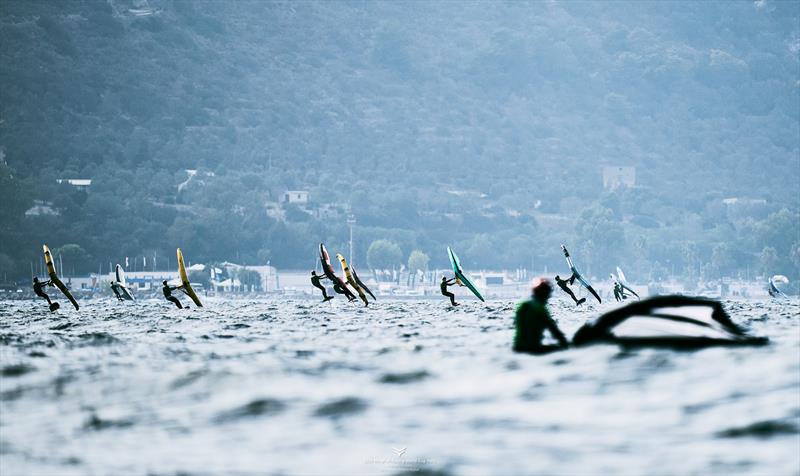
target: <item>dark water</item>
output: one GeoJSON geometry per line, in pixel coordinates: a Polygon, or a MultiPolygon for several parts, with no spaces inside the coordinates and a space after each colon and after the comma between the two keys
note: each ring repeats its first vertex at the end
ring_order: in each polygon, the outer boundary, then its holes
{"type": "MultiPolygon", "coordinates": [[[[538,357],[510,353],[513,302],[467,302],[455,311],[439,301],[380,301],[369,311],[341,302],[321,305],[307,301],[213,301],[201,310],[178,311],[159,301],[126,304],[86,300],[80,313],[66,309],[51,315],[40,302],[0,302],[0,475],[25,474],[431,474],[752,474],[791,475],[800,473],[800,305],[762,301],[725,301],[735,321],[773,340],[771,345],[758,348],[716,348],[693,352],[647,349],[627,352],[606,344],[538,357]]],[[[553,314],[568,335],[606,306],[580,310],[556,302],[553,314]]]]}

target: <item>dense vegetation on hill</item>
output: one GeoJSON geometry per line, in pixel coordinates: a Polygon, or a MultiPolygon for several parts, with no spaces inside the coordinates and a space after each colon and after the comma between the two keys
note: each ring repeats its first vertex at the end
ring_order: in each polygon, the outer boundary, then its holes
{"type": "Polygon", "coordinates": [[[0,201],[0,279],[27,277],[44,241],[55,249],[68,244],[75,272],[86,272],[130,256],[171,256],[179,245],[196,261],[224,260],[289,267],[312,267],[318,241],[345,252],[349,233],[346,215],[355,216],[355,262],[365,262],[369,243],[384,238],[399,244],[404,264],[415,248],[431,256],[430,266],[446,266],[445,245],[456,247],[469,267],[563,266],[558,244],[565,241],[592,273],[604,276],[619,263],[641,278],[676,273],[710,277],[761,272],[800,275],[800,3],[763,0],[755,2],[315,2],[120,0],[8,1],[0,7],[0,201]],[[602,166],[636,166],[636,186],[612,191],[603,188],[602,166]],[[309,190],[311,204],[267,213],[285,190],[309,190]],[[91,178],[86,193],[56,179],[91,178]],[[35,205],[50,207],[47,212],[24,213],[35,205]]]}

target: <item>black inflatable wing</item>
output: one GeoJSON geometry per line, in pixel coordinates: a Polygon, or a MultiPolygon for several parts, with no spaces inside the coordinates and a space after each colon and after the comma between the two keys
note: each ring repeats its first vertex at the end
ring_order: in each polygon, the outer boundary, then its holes
{"type": "Polygon", "coordinates": [[[351,265],[350,268],[353,275],[353,277],[356,282],[365,292],[371,296],[373,300],[376,300],[376,297],[374,295],[360,279],[357,274],[356,270],[351,265]]]}
{"type": "Polygon", "coordinates": [[[762,345],[768,342],[768,338],[751,336],[742,331],[730,318],[720,303],[711,299],[673,295],[650,298],[624,306],[602,315],[581,327],[573,338],[573,345],[582,345],[603,342],[634,346],[661,346],[679,348],[698,348],[713,345],[762,345]]]}

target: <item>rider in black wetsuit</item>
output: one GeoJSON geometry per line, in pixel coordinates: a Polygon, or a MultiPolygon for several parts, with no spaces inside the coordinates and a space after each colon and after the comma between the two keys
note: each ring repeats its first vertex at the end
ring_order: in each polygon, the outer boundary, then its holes
{"type": "Polygon", "coordinates": [[[579,305],[586,301],[586,298],[577,299],[572,291],[568,286],[573,284],[575,279],[575,273],[569,279],[565,280],[561,279],[559,275],[555,275],[555,280],[557,285],[574,300],[576,305],[579,305]]]}
{"type": "Polygon", "coordinates": [[[49,280],[44,282],[40,282],[37,277],[33,277],[33,286],[34,292],[37,296],[47,299],[48,305],[52,306],[52,302],[48,295],[43,291],[43,288],[48,285],[52,286],[52,282],[49,280]]]}
{"type": "Polygon", "coordinates": [[[327,276],[323,275],[321,276],[317,275],[312,269],[311,274],[311,281],[312,285],[321,290],[323,295],[324,301],[330,300],[334,298],[333,296],[328,296],[326,288],[320,283],[321,279],[327,279],[327,276]]]}
{"type": "Polygon", "coordinates": [[[121,293],[120,289],[120,285],[116,282],[112,281],[110,285],[111,288],[115,295],[119,301],[123,301],[124,300],[121,293]]]}
{"type": "Polygon", "coordinates": [[[513,351],[541,354],[568,347],[568,341],[551,317],[546,305],[552,290],[550,283],[545,279],[539,277],[532,286],[532,296],[530,300],[520,303],[517,308],[515,318],[516,331],[513,346],[513,351]],[[543,345],[541,342],[545,328],[548,329],[552,336],[558,341],[558,345],[543,345]]]}
{"type": "Polygon", "coordinates": [[[451,304],[453,306],[458,306],[459,304],[455,302],[455,295],[447,290],[448,286],[452,285],[456,283],[456,277],[449,280],[443,275],[440,286],[441,294],[450,298],[451,304]]]}
{"type": "Polygon", "coordinates": [[[336,293],[341,294],[346,296],[349,302],[356,300],[355,296],[351,293],[349,291],[340,280],[334,280],[333,283],[333,288],[336,293]]]}
{"type": "Polygon", "coordinates": [[[619,302],[625,299],[627,299],[627,297],[624,292],[624,288],[623,287],[619,282],[615,281],[613,290],[614,296],[617,302],[619,302]]]}
{"type": "Polygon", "coordinates": [[[183,307],[180,301],[176,297],[172,296],[171,291],[183,288],[180,286],[173,287],[169,286],[166,280],[164,280],[162,290],[164,295],[167,300],[175,304],[177,308],[182,309],[183,307]]]}

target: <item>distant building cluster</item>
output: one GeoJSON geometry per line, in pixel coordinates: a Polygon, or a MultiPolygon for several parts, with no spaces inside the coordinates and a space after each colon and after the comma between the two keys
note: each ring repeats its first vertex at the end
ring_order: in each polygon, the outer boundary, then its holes
{"type": "Polygon", "coordinates": [[[197,169],[184,169],[187,175],[187,179],[183,182],[178,185],[178,192],[182,191],[191,183],[195,180],[199,180],[199,183],[204,183],[202,178],[207,177],[213,177],[215,176],[214,172],[200,172],[199,174],[197,169]]]}
{"type": "Polygon", "coordinates": [[[629,166],[605,166],[603,169],[603,187],[607,190],[615,190],[621,187],[631,187],[635,186],[636,180],[636,172],[635,167],[629,166]]]}
{"type": "Polygon", "coordinates": [[[317,219],[338,219],[343,217],[350,213],[349,205],[345,204],[315,203],[310,200],[310,192],[306,190],[288,190],[274,194],[278,197],[278,201],[268,201],[264,203],[265,213],[273,219],[285,221],[287,218],[286,214],[288,205],[292,205],[297,209],[317,219]]]}
{"type": "MultiPolygon", "coordinates": [[[[38,216],[47,215],[56,216],[60,214],[59,210],[54,205],[51,201],[37,200],[33,200],[33,206],[26,210],[25,215],[28,216],[38,216]]],[[[92,184],[92,179],[66,179],[62,178],[55,181],[59,184],[65,184],[73,187],[77,191],[84,192],[88,192],[92,184]]]]}
{"type": "Polygon", "coordinates": [[[722,200],[723,204],[730,206],[753,205],[766,205],[767,201],[763,199],[745,198],[735,197],[727,198],[722,200]]]}
{"type": "Polygon", "coordinates": [[[58,210],[54,207],[52,202],[40,200],[33,200],[33,206],[26,211],[25,214],[27,216],[36,216],[47,215],[56,216],[60,214],[58,210]]]}
{"type": "Polygon", "coordinates": [[[87,192],[90,187],[92,183],[92,179],[57,179],[56,182],[60,184],[64,184],[65,183],[72,186],[79,191],[87,192]]]}

